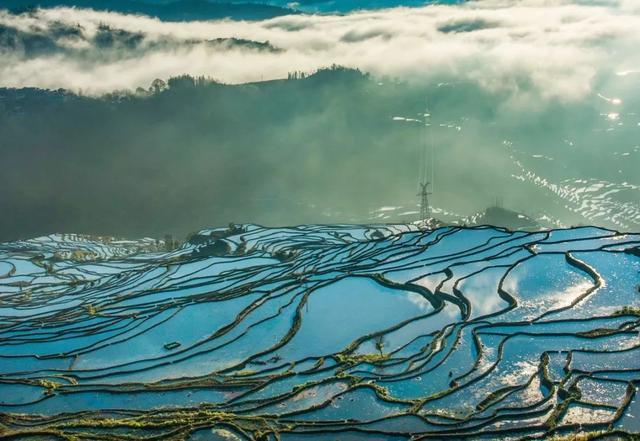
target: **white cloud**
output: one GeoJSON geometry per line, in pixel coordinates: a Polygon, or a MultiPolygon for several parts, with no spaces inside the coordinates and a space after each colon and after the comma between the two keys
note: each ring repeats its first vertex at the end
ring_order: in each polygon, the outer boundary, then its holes
{"type": "Polygon", "coordinates": [[[596,6],[560,0],[486,0],[456,6],[436,5],[413,9],[405,8],[360,12],[339,16],[299,15],[254,22],[224,20],[207,22],[169,23],[146,17],[64,8],[39,11],[31,15],[14,16],[0,12],[0,25],[46,34],[54,23],[82,27],[84,41],[59,41],[67,50],[51,55],[26,56],[18,52],[1,54],[5,61],[0,63],[0,86],[33,86],[82,90],[89,93],[101,93],[115,89],[148,86],[152,80],[185,73],[208,76],[231,83],[286,77],[287,72],[296,70],[311,71],[334,63],[363,69],[376,75],[387,75],[413,80],[441,78],[476,82],[491,90],[509,92],[515,101],[527,102],[533,98],[579,99],[590,93],[596,79],[614,72],[637,69],[640,64],[635,45],[640,39],[640,11],[635,0],[603,1],[596,6]],[[145,36],[138,49],[82,49],[94,37],[101,24],[145,36]],[[202,40],[233,38],[269,42],[283,51],[277,52],[251,50],[240,47],[205,45],[202,40]]]}

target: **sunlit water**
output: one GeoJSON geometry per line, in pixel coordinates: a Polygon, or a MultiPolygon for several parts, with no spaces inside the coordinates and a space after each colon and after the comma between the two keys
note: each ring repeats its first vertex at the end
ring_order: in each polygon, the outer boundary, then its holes
{"type": "Polygon", "coordinates": [[[274,229],[250,225],[202,231],[175,251],[163,251],[164,244],[153,240],[127,241],[60,234],[0,246],[0,407],[8,433],[92,437],[91,433],[136,437],[163,436],[194,439],[332,439],[406,439],[413,435],[501,439],[579,430],[638,431],[637,383],[640,378],[640,236],[589,227],[528,233],[491,228],[445,228],[422,232],[412,225],[320,226],[274,229]]]}

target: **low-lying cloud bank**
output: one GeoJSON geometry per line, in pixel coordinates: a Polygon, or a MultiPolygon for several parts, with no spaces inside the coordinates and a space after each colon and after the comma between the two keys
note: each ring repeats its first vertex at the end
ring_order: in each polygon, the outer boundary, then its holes
{"type": "Polygon", "coordinates": [[[11,87],[33,86],[45,88],[64,88],[91,94],[148,86],[156,78],[165,78],[181,74],[205,75],[230,84],[286,77],[289,71],[311,71],[334,63],[359,68],[377,75],[420,81],[472,81],[489,90],[508,94],[513,102],[530,103],[535,99],[577,100],[591,93],[595,87],[617,73],[637,71],[640,65],[636,44],[640,39],[640,7],[635,0],[603,1],[596,2],[552,0],[484,0],[455,6],[437,5],[420,8],[399,8],[334,16],[307,15],[287,16],[259,22],[226,21],[169,23],[146,17],[68,8],[43,10],[17,15],[0,11],[0,86],[11,87]]]}

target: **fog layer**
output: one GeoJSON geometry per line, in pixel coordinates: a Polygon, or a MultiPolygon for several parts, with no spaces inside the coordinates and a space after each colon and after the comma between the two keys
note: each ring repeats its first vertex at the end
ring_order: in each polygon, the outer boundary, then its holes
{"type": "Polygon", "coordinates": [[[297,15],[256,22],[231,21],[168,23],[146,17],[72,9],[39,10],[18,15],[0,12],[0,87],[0,145],[3,157],[0,202],[3,239],[60,231],[137,235],[184,234],[194,229],[236,221],[280,225],[310,222],[416,221],[418,170],[426,165],[433,192],[431,201],[436,216],[446,220],[471,221],[474,213],[496,203],[530,216],[545,225],[595,224],[622,230],[640,229],[640,87],[640,64],[635,46],[640,39],[640,8],[632,1],[601,1],[595,5],[550,0],[486,1],[455,6],[438,5],[415,9],[401,8],[334,16],[297,15]],[[219,80],[174,79],[167,85],[159,80],[186,73],[219,80]],[[361,68],[324,70],[309,76],[302,75],[335,63],[361,68]],[[25,86],[68,90],[13,89],[25,86]]]}

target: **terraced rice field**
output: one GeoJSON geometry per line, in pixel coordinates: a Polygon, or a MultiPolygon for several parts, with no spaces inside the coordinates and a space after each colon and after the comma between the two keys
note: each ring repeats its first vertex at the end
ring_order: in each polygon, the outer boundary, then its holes
{"type": "Polygon", "coordinates": [[[62,234],[0,245],[0,433],[7,439],[73,439],[302,440],[535,439],[589,432],[603,439],[623,439],[640,432],[640,403],[637,392],[640,381],[640,236],[591,227],[537,232],[514,232],[491,227],[463,228],[446,227],[426,232],[409,225],[333,226],[314,225],[280,229],[246,225],[200,232],[175,251],[165,252],[153,240],[127,241],[62,234]]]}

